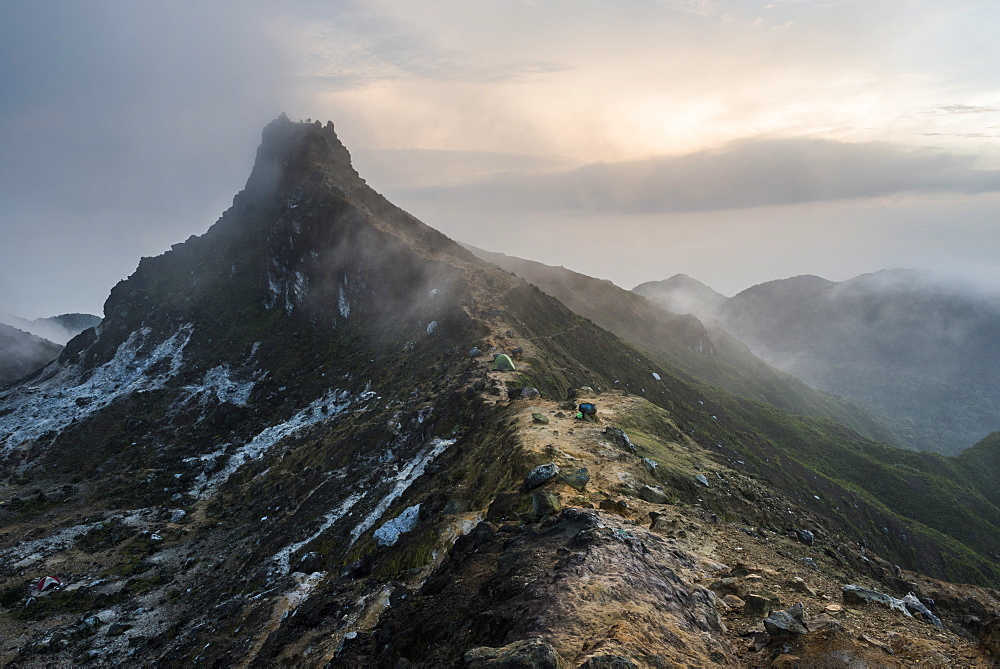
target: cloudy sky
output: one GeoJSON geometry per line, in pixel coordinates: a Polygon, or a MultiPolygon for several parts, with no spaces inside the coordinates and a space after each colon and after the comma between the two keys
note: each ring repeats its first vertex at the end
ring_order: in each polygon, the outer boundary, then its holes
{"type": "Polygon", "coordinates": [[[0,2],[0,310],[33,317],[78,310],[98,313],[112,285],[132,272],[141,256],[155,255],[213,223],[247,179],[262,126],[279,114],[333,121],[363,177],[387,197],[457,240],[614,280],[625,287],[686,272],[728,295],[761,281],[808,273],[836,280],[888,267],[925,267],[999,284],[997,258],[1000,242],[1000,3],[956,0],[481,0],[326,2],[0,2]]]}

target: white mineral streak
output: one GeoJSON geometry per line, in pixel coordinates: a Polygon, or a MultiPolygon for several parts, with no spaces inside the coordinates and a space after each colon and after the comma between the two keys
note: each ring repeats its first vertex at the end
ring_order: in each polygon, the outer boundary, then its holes
{"type": "Polygon", "coordinates": [[[402,495],[414,481],[422,475],[427,465],[451,445],[455,443],[455,439],[447,439],[434,438],[427,449],[420,453],[400,469],[396,475],[387,481],[393,484],[389,492],[376,506],[371,513],[352,530],[350,543],[352,544],[378,521],[393,502],[402,495]]]}
{"type": "Polygon", "coordinates": [[[249,400],[250,395],[256,383],[255,380],[240,381],[230,378],[231,371],[228,363],[211,368],[206,374],[201,385],[187,385],[184,389],[192,395],[197,395],[204,392],[209,396],[214,396],[221,402],[229,402],[241,406],[246,406],[249,400]]]}
{"type": "Polygon", "coordinates": [[[248,461],[260,458],[271,448],[282,439],[308,426],[330,419],[341,413],[351,406],[352,398],[347,391],[330,390],[284,422],[264,429],[249,442],[236,449],[224,467],[214,474],[200,492],[200,497],[210,494],[227,480],[236,471],[248,461]]]}
{"type": "Polygon", "coordinates": [[[340,313],[343,318],[347,318],[350,314],[351,307],[344,287],[343,285],[338,287],[338,308],[340,313]]]}
{"type": "Polygon", "coordinates": [[[399,516],[386,522],[373,533],[376,543],[381,546],[393,546],[398,541],[400,534],[406,533],[412,531],[416,525],[419,519],[420,504],[406,508],[399,516]]]}
{"type": "Polygon", "coordinates": [[[87,375],[79,364],[59,365],[32,385],[16,387],[0,395],[0,413],[5,413],[0,419],[0,451],[5,452],[21,443],[34,440],[49,431],[60,430],[76,419],[80,419],[106,407],[118,398],[138,392],[160,389],[177,373],[183,361],[183,351],[195,329],[192,324],[184,324],[173,334],[144,354],[152,332],[148,326],[135,331],[118,347],[113,358],[87,375]],[[167,369],[157,374],[150,374],[149,370],[162,361],[169,362],[167,369]]]}
{"type": "Polygon", "coordinates": [[[272,559],[276,564],[276,570],[280,575],[290,572],[290,556],[315,539],[331,527],[341,518],[352,509],[355,504],[364,497],[364,493],[354,493],[347,498],[335,509],[324,515],[323,521],[318,528],[303,540],[287,546],[276,553],[272,559]]]}
{"type": "Polygon", "coordinates": [[[153,522],[153,513],[151,509],[139,509],[127,515],[123,514],[114,516],[104,521],[82,524],[58,530],[45,537],[21,542],[0,551],[0,563],[15,569],[27,567],[37,563],[49,556],[72,547],[77,538],[95,528],[99,528],[116,519],[129,527],[141,527],[153,522]]]}

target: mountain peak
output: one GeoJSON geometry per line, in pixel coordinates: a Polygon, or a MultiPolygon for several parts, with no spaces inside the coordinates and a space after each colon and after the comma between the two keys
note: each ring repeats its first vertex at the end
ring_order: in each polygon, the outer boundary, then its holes
{"type": "Polygon", "coordinates": [[[680,314],[692,313],[700,318],[714,319],[716,314],[728,298],[701,282],[684,274],[676,274],[668,279],[643,283],[633,288],[632,292],[647,298],[666,310],[680,314]]]}
{"type": "Polygon", "coordinates": [[[337,135],[332,121],[322,124],[319,120],[312,122],[293,122],[283,113],[262,130],[262,141],[258,149],[254,167],[247,184],[246,192],[255,198],[266,198],[277,193],[283,193],[297,185],[320,182],[349,193],[366,184],[353,167],[350,154],[337,135]]]}

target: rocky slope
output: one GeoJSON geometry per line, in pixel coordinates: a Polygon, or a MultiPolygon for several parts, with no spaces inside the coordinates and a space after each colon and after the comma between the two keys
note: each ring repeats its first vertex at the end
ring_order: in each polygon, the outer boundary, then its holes
{"type": "MultiPolygon", "coordinates": [[[[0,396],[0,661],[9,665],[193,666],[499,666],[524,653],[544,659],[537,666],[703,666],[833,662],[986,664],[995,649],[1000,511],[984,480],[966,476],[966,461],[910,453],[877,444],[828,419],[796,416],[678,375],[667,359],[634,347],[519,278],[488,264],[384,200],[357,176],[331,125],[292,123],[282,116],[267,127],[248,185],[212,229],[142,263],[110,292],[102,324],[69,342],[58,361],[0,396]],[[893,598],[885,611],[844,598],[843,585],[864,585],[892,596],[932,597],[941,626],[913,618],[893,598]],[[561,399],[573,391],[599,404],[596,422],[573,421],[561,399]],[[492,351],[514,354],[517,371],[492,371],[492,351]],[[982,587],[947,584],[929,576],[974,582],[982,587]]],[[[977,462],[993,462],[999,441],[977,447],[977,462]]]]}
{"type": "Polygon", "coordinates": [[[1000,427],[1000,396],[997,339],[1000,328],[1000,298],[974,288],[913,271],[890,270],[835,283],[811,275],[760,284],[728,299],[693,281],[673,279],[639,285],[634,291],[667,308],[687,307],[690,313],[715,319],[769,363],[817,387],[855,401],[882,421],[903,445],[921,450],[956,454],[1000,427]]]}

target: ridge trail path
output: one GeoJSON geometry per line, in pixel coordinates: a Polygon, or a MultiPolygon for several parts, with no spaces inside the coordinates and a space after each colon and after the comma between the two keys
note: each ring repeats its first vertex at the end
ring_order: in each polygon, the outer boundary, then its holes
{"type": "MultiPolygon", "coordinates": [[[[805,545],[788,536],[735,522],[722,522],[683,490],[672,490],[668,480],[655,476],[643,458],[648,452],[637,442],[637,454],[619,446],[604,430],[609,426],[628,425],[631,414],[648,411],[649,403],[640,397],[614,391],[576,399],[598,404],[597,423],[575,420],[573,411],[559,408],[559,403],[539,398],[509,401],[508,408],[519,431],[520,444],[529,463],[556,463],[563,473],[585,467],[590,479],[582,492],[561,481],[550,481],[544,489],[555,493],[563,506],[590,508],[619,517],[625,524],[649,529],[698,559],[696,565],[677,574],[686,582],[711,589],[726,626],[726,638],[740,666],[778,666],[981,667],[997,665],[972,635],[955,633],[956,627],[936,628],[928,622],[883,607],[848,605],[842,599],[842,587],[850,583],[885,592],[887,587],[833,559],[829,544],[805,545]],[[756,651],[752,642],[763,637],[762,617],[743,615],[742,604],[731,598],[732,606],[721,600],[729,592],[742,600],[754,594],[768,598],[775,612],[802,602],[810,625],[810,635],[756,651]],[[639,496],[645,486],[661,488],[671,501],[657,505],[639,496]],[[545,415],[549,423],[538,423],[532,414],[545,415]]],[[[704,473],[714,487],[705,491],[706,498],[716,488],[764,485],[712,459],[714,455],[677,430],[678,441],[663,444],[659,454],[668,453],[670,460],[658,466],[670,469],[674,480],[704,473]]],[[[903,572],[903,578],[924,591],[955,598],[971,596],[995,608],[1000,604],[996,591],[970,586],[949,584],[912,572],[903,572]]],[[[775,491],[769,491],[776,516],[794,505],[775,491]]]]}

